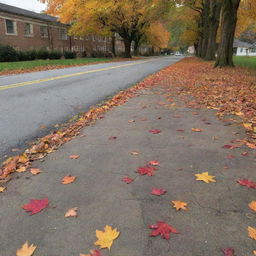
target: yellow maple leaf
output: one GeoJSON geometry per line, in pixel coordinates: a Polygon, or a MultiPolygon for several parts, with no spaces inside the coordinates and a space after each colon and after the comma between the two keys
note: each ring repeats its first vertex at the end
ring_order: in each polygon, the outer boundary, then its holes
{"type": "Polygon", "coordinates": [[[17,171],[15,172],[20,172],[18,173],[25,172],[26,171],[26,167],[21,167],[15,170],[17,171]]]}
{"type": "Polygon", "coordinates": [[[256,201],[252,201],[252,202],[248,204],[249,208],[256,212],[256,201]]]}
{"type": "Polygon", "coordinates": [[[195,174],[196,178],[197,176],[196,180],[203,181],[207,183],[214,182],[216,182],[215,178],[214,180],[215,176],[210,176],[208,172],[204,172],[200,174],[195,174]]]}
{"type": "Polygon", "coordinates": [[[101,246],[99,247],[102,248],[108,248],[110,250],[111,247],[114,240],[119,236],[120,232],[117,231],[117,229],[112,229],[112,227],[107,225],[106,225],[104,229],[104,231],[96,230],[96,237],[99,239],[93,244],[101,246]]]}
{"type": "Polygon", "coordinates": [[[256,240],[256,229],[249,226],[248,227],[248,236],[253,239],[256,240]]]}
{"type": "Polygon", "coordinates": [[[1,187],[0,185],[0,193],[5,191],[6,187],[1,187]]]}
{"type": "Polygon", "coordinates": [[[252,130],[252,124],[250,123],[243,123],[243,126],[247,129],[252,130]]]}
{"type": "Polygon", "coordinates": [[[28,242],[27,240],[22,246],[21,248],[16,251],[16,256],[32,256],[37,247],[38,246],[34,246],[32,243],[29,247],[28,242]]]}
{"type": "Polygon", "coordinates": [[[177,210],[181,210],[179,209],[188,210],[187,207],[186,209],[187,203],[186,202],[178,201],[172,201],[174,209],[175,207],[176,209],[177,210]]]}

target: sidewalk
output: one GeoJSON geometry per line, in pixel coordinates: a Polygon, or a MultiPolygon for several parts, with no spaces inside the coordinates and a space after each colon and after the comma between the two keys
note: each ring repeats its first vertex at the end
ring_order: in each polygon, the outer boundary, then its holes
{"type": "Polygon", "coordinates": [[[79,136],[64,145],[41,161],[35,161],[32,168],[39,168],[43,172],[34,176],[29,172],[18,174],[7,185],[7,190],[0,194],[0,256],[14,256],[16,251],[27,241],[37,246],[33,256],[78,256],[100,247],[93,245],[96,240],[95,229],[103,230],[106,225],[116,228],[121,233],[113,243],[110,252],[106,249],[101,250],[102,255],[107,256],[211,256],[224,255],[221,249],[233,248],[236,256],[250,256],[256,248],[256,241],[248,237],[247,226],[256,228],[255,213],[247,205],[256,198],[254,189],[239,185],[237,181],[241,179],[256,181],[255,151],[244,147],[232,149],[222,148],[235,139],[243,138],[244,132],[242,127],[219,121],[214,110],[187,108],[178,97],[169,103],[165,90],[159,86],[151,89],[140,91],[138,97],[132,98],[126,103],[107,112],[102,119],[83,129],[79,136]],[[180,234],[171,233],[170,240],[149,236],[152,230],[147,226],[154,225],[159,221],[166,222],[177,230],[180,234]],[[49,198],[49,206],[38,213],[31,216],[22,209],[22,205],[27,204],[32,199],[41,199],[49,198]],[[140,175],[136,172],[137,168],[145,165],[154,160],[159,162],[154,176],[140,175]],[[215,176],[216,182],[208,183],[196,180],[195,174],[209,172],[210,176],[215,176]],[[176,210],[170,201],[186,201],[188,210],[176,210]],[[78,206],[78,217],[64,218],[67,210],[78,206]],[[65,175],[77,176],[72,184],[62,185],[61,181],[65,175]],[[150,194],[153,187],[167,190],[166,194],[158,196],[150,194]],[[127,175],[135,180],[128,185],[121,180],[127,175]],[[154,135],[148,131],[157,129],[159,133],[154,135]],[[70,159],[70,155],[79,155],[79,159],[70,159]],[[247,157],[240,154],[246,151],[250,154],[247,157]],[[191,128],[199,128],[200,132],[192,131],[191,128]]]}

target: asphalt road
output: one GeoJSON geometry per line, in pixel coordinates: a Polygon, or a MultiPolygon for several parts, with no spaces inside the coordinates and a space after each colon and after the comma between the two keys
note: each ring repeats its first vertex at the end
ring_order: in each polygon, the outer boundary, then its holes
{"type": "Polygon", "coordinates": [[[181,59],[181,57],[161,57],[137,61],[108,63],[94,65],[74,67],[62,69],[7,76],[0,76],[0,160],[3,160],[5,155],[10,155],[12,148],[24,149],[28,143],[52,130],[55,124],[64,122],[79,113],[85,111],[92,105],[100,102],[107,97],[122,89],[126,88],[139,81],[150,74],[155,72],[181,59]]]}

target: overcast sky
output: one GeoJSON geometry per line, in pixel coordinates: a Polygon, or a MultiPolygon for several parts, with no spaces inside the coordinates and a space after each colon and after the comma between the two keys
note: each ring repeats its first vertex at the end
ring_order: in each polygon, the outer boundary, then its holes
{"type": "Polygon", "coordinates": [[[14,6],[29,10],[37,12],[39,12],[45,9],[45,4],[40,3],[38,0],[0,0],[0,3],[3,3],[14,6]]]}

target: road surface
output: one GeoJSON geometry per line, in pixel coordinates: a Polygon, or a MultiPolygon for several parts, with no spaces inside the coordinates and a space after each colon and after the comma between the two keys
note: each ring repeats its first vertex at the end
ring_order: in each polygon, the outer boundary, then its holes
{"type": "Polygon", "coordinates": [[[117,62],[75,67],[46,71],[7,76],[0,76],[0,160],[3,160],[5,155],[10,155],[13,148],[25,149],[27,144],[36,138],[45,134],[52,130],[55,124],[64,122],[79,113],[85,111],[92,105],[100,102],[107,97],[134,84],[150,74],[155,72],[181,59],[181,57],[161,57],[142,60],[123,62],[117,62]]]}

